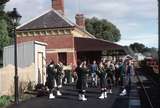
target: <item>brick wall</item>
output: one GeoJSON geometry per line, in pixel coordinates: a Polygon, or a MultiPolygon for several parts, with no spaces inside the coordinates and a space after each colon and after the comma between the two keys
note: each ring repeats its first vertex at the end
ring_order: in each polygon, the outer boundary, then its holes
{"type": "Polygon", "coordinates": [[[28,36],[24,37],[19,37],[17,38],[17,42],[20,43],[30,41],[37,41],[44,42],[48,44],[47,47],[47,49],[52,49],[56,48],[54,49],[63,48],[73,48],[74,44],[73,46],[73,37],[71,36],[28,36]]]}
{"type": "Polygon", "coordinates": [[[77,62],[77,56],[76,52],[69,52],[71,53],[67,53],[67,64],[71,64],[72,62],[73,70],[76,66],[77,62]]]}
{"type": "Polygon", "coordinates": [[[63,14],[64,14],[64,0],[52,0],[52,8],[58,11],[63,14]]]}
{"type": "Polygon", "coordinates": [[[52,59],[55,63],[58,63],[58,53],[47,53],[46,55],[47,59],[46,60],[47,64],[51,62],[52,59]]]}
{"type": "MultiPolygon", "coordinates": [[[[47,49],[54,49],[69,48],[74,48],[74,38],[71,36],[53,36],[55,37],[51,36],[27,36],[25,37],[19,37],[17,38],[17,42],[20,43],[30,41],[38,41],[43,42],[48,44],[46,48],[47,49]]],[[[76,65],[76,62],[77,56],[75,52],[67,52],[67,64],[73,63],[71,64],[76,65]]],[[[47,65],[51,60],[54,60],[55,63],[59,62],[58,61],[58,51],[57,53],[55,52],[53,53],[47,53],[46,55],[47,59],[46,57],[46,61],[47,65]]]]}

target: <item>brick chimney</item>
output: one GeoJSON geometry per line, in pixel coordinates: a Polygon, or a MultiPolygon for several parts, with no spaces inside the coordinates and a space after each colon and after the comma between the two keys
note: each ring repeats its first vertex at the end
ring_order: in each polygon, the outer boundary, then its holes
{"type": "Polygon", "coordinates": [[[64,0],[52,0],[52,8],[57,11],[63,15],[64,15],[64,0]]]}
{"type": "Polygon", "coordinates": [[[85,19],[84,14],[76,14],[75,18],[76,20],[76,24],[79,25],[80,28],[85,29],[85,19]]]}

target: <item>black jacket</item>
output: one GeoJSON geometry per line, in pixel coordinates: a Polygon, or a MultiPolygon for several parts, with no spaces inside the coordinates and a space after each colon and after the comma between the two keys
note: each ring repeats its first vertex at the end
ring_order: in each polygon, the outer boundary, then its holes
{"type": "Polygon", "coordinates": [[[48,78],[49,80],[53,80],[54,79],[57,72],[55,64],[49,64],[47,67],[47,72],[48,78]]]}
{"type": "Polygon", "coordinates": [[[76,70],[78,78],[76,86],[76,88],[82,90],[86,89],[87,79],[88,70],[85,68],[77,67],[76,70]]]}

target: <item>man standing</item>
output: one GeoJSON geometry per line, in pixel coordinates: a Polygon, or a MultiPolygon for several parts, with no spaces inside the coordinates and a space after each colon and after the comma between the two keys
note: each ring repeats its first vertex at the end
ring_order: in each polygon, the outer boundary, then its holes
{"type": "Polygon", "coordinates": [[[106,64],[105,68],[107,75],[108,91],[108,93],[112,93],[112,87],[114,83],[114,81],[113,77],[115,68],[113,63],[109,60],[110,61],[106,61],[106,63],[104,64],[106,64]]]}
{"type": "Polygon", "coordinates": [[[60,96],[62,95],[60,91],[60,88],[62,88],[62,78],[64,73],[63,70],[63,63],[61,62],[59,62],[56,66],[57,71],[56,76],[57,92],[57,95],[60,96]]]}
{"type": "Polygon", "coordinates": [[[87,86],[86,88],[87,78],[88,70],[86,65],[86,61],[81,62],[83,63],[77,63],[78,66],[77,67],[75,70],[77,73],[78,78],[77,82],[76,87],[79,92],[79,100],[83,101],[87,101],[87,97],[86,99],[85,94],[86,90],[87,86]]]}
{"type": "MultiPolygon", "coordinates": [[[[125,71],[123,70],[121,70],[125,72],[125,74],[123,76],[123,91],[119,94],[122,96],[126,95],[127,94],[127,90],[128,90],[129,90],[131,81],[131,78],[130,80],[132,73],[133,75],[134,70],[133,67],[132,60],[128,60],[125,65],[122,65],[125,67],[125,71]],[[126,90],[127,87],[128,89],[126,90]]],[[[124,68],[123,67],[123,69],[124,69],[124,68]]]]}
{"type": "Polygon", "coordinates": [[[101,99],[107,98],[107,93],[106,89],[107,91],[106,86],[106,81],[107,73],[106,73],[104,65],[102,61],[99,63],[98,72],[98,73],[100,80],[101,94],[102,95],[98,98],[101,99]]]}
{"type": "Polygon", "coordinates": [[[126,71],[125,67],[126,69],[125,63],[121,61],[119,66],[120,78],[120,85],[121,85],[123,89],[121,93],[119,94],[122,96],[126,95],[126,91],[127,92],[125,88],[125,87],[124,83],[125,85],[125,80],[126,76],[125,75],[126,71]]]}
{"type": "Polygon", "coordinates": [[[57,85],[57,67],[54,62],[53,59],[47,67],[47,85],[49,89],[49,99],[54,99],[55,98],[54,93],[53,93],[56,89],[57,87],[57,94],[58,96],[61,95],[63,95],[59,92],[59,88],[58,90],[57,85]]]}
{"type": "Polygon", "coordinates": [[[56,77],[56,70],[57,72],[54,61],[52,60],[48,66],[47,67],[47,85],[49,89],[49,99],[54,99],[55,97],[53,93],[56,83],[55,79],[56,77]]]}
{"type": "Polygon", "coordinates": [[[91,85],[92,87],[96,87],[97,85],[97,77],[96,73],[98,69],[98,67],[95,60],[94,59],[93,63],[90,68],[91,74],[91,85]]]}

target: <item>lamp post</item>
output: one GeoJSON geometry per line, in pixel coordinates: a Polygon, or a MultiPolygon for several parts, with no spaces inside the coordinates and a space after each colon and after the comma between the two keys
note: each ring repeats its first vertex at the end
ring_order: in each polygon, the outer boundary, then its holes
{"type": "Polygon", "coordinates": [[[17,62],[17,46],[16,31],[16,26],[19,22],[21,18],[21,16],[17,11],[15,7],[13,10],[14,11],[9,12],[9,16],[12,22],[13,26],[13,31],[14,45],[14,57],[15,71],[14,81],[15,91],[15,103],[18,104],[19,100],[18,85],[18,77],[17,62]]]}

